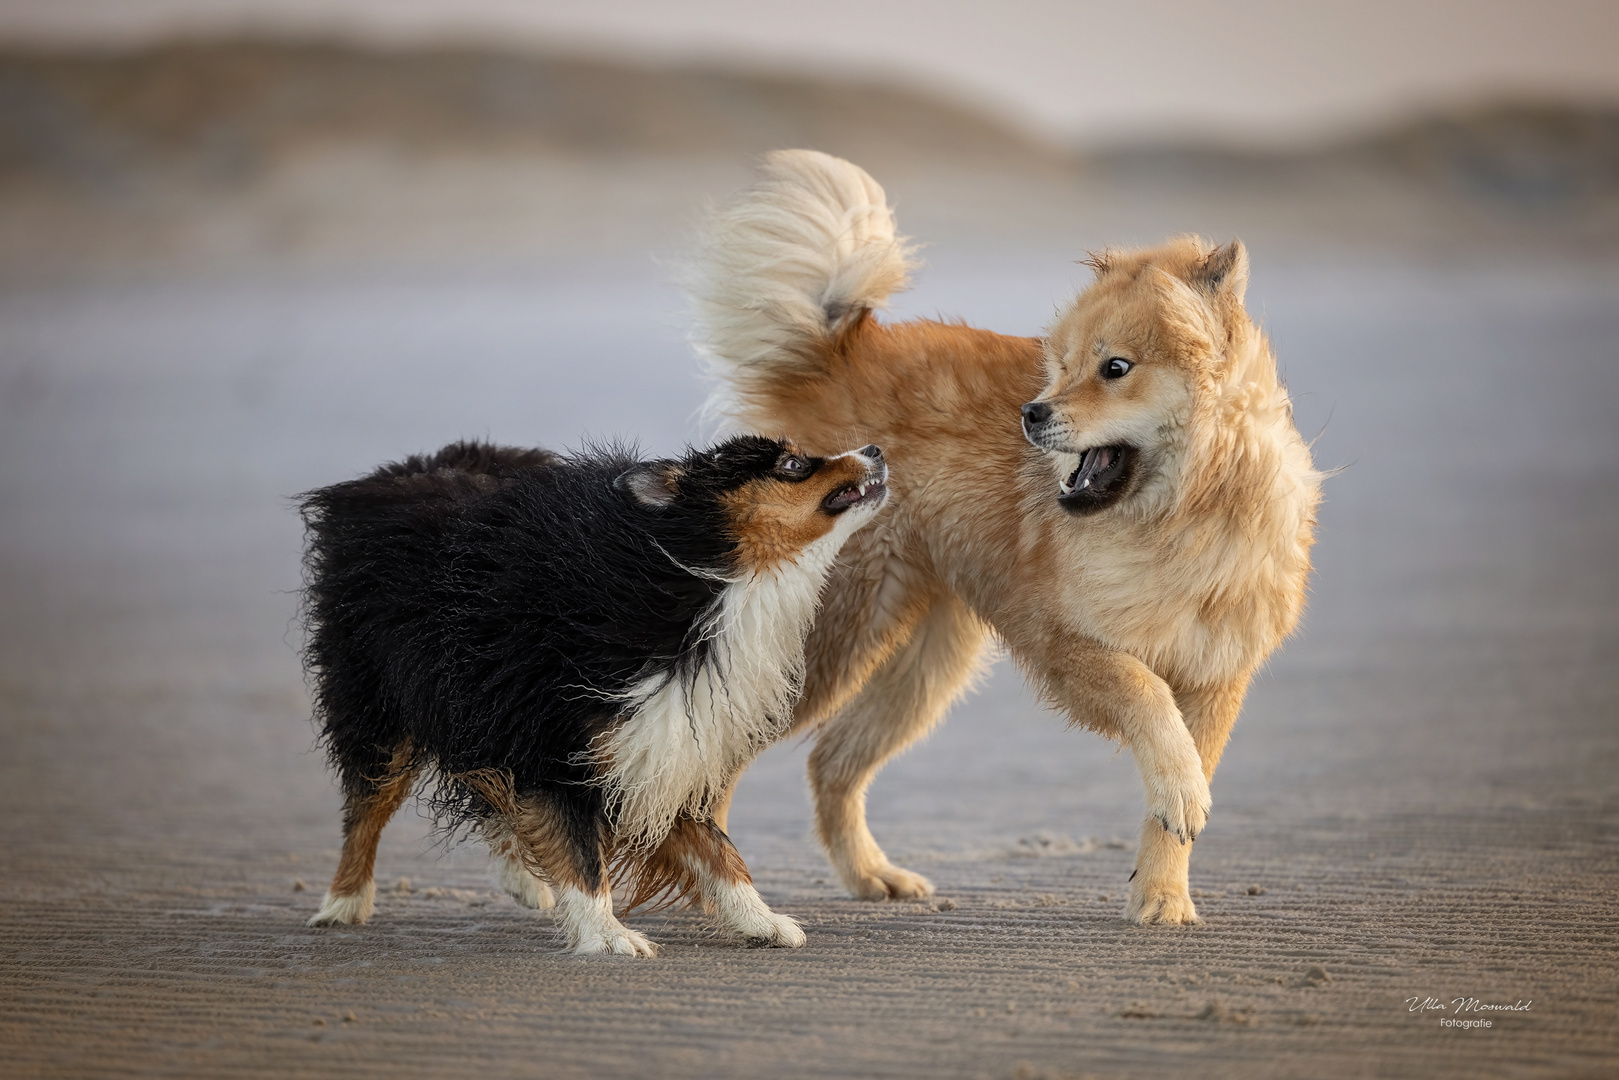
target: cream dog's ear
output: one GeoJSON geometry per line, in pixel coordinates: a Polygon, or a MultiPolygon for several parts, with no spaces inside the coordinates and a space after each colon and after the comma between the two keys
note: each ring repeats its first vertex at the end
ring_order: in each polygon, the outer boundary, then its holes
{"type": "Polygon", "coordinates": [[[1206,256],[1190,277],[1190,283],[1211,296],[1229,296],[1238,306],[1242,305],[1249,279],[1249,259],[1245,247],[1240,240],[1234,240],[1230,244],[1215,249],[1206,256]]]}

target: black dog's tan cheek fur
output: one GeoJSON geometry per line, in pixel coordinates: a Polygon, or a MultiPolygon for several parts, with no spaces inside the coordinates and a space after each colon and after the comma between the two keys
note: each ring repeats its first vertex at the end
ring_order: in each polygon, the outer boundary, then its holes
{"type": "Polygon", "coordinates": [[[819,503],[839,489],[859,483],[868,478],[868,468],[863,459],[852,457],[830,458],[806,480],[791,482],[773,478],[756,479],[722,498],[737,540],[738,566],[748,572],[762,572],[797,557],[797,553],[832,530],[836,520],[822,510],[819,503]]]}

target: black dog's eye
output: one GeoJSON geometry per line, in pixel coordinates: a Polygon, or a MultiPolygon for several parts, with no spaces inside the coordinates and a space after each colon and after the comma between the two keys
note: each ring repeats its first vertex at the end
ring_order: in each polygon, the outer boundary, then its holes
{"type": "Polygon", "coordinates": [[[809,471],[808,461],[796,456],[787,456],[782,459],[777,467],[780,472],[790,477],[801,478],[807,475],[809,471]]]}
{"type": "Polygon", "coordinates": [[[1134,365],[1131,361],[1118,357],[1114,357],[1105,361],[1101,370],[1101,374],[1104,379],[1117,379],[1122,377],[1130,371],[1134,365]]]}

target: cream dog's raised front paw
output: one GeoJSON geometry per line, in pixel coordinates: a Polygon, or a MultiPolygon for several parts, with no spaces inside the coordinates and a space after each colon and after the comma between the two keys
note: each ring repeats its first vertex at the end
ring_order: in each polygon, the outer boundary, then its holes
{"type": "Polygon", "coordinates": [[[1183,844],[1195,840],[1205,827],[1212,804],[1212,797],[1195,748],[1188,734],[1182,741],[1185,745],[1175,745],[1164,750],[1138,751],[1136,755],[1147,793],[1148,814],[1159,822],[1163,828],[1183,844]]]}
{"type": "Polygon", "coordinates": [[[1196,840],[1206,826],[1211,807],[1211,797],[1206,783],[1198,772],[1195,784],[1188,782],[1149,798],[1148,812],[1168,832],[1183,844],[1196,840]]]}

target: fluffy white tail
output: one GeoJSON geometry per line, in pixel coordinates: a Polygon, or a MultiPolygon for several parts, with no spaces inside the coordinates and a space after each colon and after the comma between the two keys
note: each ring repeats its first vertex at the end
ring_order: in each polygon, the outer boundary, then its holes
{"type": "Polygon", "coordinates": [[[913,263],[911,247],[894,232],[894,216],[878,183],[853,163],[813,150],[784,150],[766,156],[757,181],[721,208],[713,217],[686,281],[695,312],[694,343],[718,383],[707,410],[712,419],[740,419],[739,410],[771,377],[818,370],[829,346],[840,332],[906,285],[913,263]]]}

